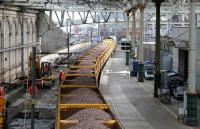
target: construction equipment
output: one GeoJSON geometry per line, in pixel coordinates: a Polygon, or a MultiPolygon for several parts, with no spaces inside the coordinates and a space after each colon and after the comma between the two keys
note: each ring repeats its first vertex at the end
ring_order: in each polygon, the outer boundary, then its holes
{"type": "Polygon", "coordinates": [[[6,116],[7,118],[6,113],[7,115],[5,108],[6,110],[6,105],[5,94],[4,87],[1,87],[0,85],[0,129],[4,129],[6,126],[6,116]]]}
{"type": "MultiPolygon", "coordinates": [[[[42,62],[41,60],[41,56],[40,54],[36,54],[36,66],[35,64],[36,68],[36,86],[39,88],[51,88],[55,83],[55,78],[53,76],[53,70],[52,72],[53,68],[52,63],[53,62],[47,61],[42,62]]],[[[29,57],[29,84],[31,84],[32,72],[32,63],[31,65],[32,59],[32,52],[29,57]]]]}

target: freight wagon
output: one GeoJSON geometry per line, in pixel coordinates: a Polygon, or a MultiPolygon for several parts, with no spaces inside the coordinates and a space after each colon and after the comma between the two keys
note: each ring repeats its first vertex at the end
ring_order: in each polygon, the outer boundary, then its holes
{"type": "Polygon", "coordinates": [[[98,84],[101,72],[105,64],[114,51],[116,46],[112,39],[106,39],[95,47],[79,56],[78,60],[74,64],[70,65],[68,70],[66,74],[65,73],[65,78],[61,84],[59,90],[57,105],[56,118],[55,129],[67,129],[65,128],[74,129],[85,129],[89,128],[100,129],[123,129],[119,122],[111,111],[109,106],[104,99],[104,98],[98,88],[99,84],[98,84]]]}

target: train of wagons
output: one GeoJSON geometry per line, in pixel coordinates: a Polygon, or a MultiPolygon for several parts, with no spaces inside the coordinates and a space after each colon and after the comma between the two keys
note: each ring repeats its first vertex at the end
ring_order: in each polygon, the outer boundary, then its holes
{"type": "Polygon", "coordinates": [[[59,91],[57,101],[56,115],[55,122],[55,129],[123,129],[120,123],[115,116],[108,104],[105,100],[99,89],[99,83],[101,72],[103,68],[107,61],[116,49],[116,44],[113,39],[109,38],[102,40],[104,41],[93,48],[85,52],[80,55],[75,63],[68,66],[68,70],[65,73],[65,78],[62,82],[59,87],[59,91]]]}

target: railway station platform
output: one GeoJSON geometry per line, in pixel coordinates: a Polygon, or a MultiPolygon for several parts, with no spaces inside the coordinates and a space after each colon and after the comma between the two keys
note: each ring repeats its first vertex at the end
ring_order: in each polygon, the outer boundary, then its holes
{"type": "Polygon", "coordinates": [[[114,54],[108,61],[101,75],[100,85],[100,89],[111,109],[125,129],[199,129],[200,126],[196,127],[185,126],[182,122],[177,119],[177,114],[176,110],[178,110],[178,104],[172,101],[172,104],[168,105],[163,104],[157,99],[153,98],[153,80],[151,81],[137,82],[136,77],[129,77],[129,71],[128,66],[125,65],[125,52],[121,50],[119,46],[114,54]]]}

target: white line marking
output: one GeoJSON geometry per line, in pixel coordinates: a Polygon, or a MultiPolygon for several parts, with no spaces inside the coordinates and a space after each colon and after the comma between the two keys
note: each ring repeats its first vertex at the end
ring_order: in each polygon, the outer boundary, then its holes
{"type": "MultiPolygon", "coordinates": [[[[170,113],[171,113],[177,120],[178,116],[166,106],[163,104],[157,99],[155,99],[160,105],[170,113]]],[[[144,90],[151,96],[153,97],[152,93],[145,87],[142,85],[141,85],[144,90]]]]}
{"type": "MultiPolygon", "coordinates": [[[[163,104],[157,99],[155,99],[160,105],[170,113],[171,113],[171,115],[175,117],[177,120],[178,118],[178,116],[171,110],[166,106],[163,104]]],[[[144,86],[140,84],[145,91],[151,96],[153,97],[152,93],[145,87],[144,86]]],[[[189,129],[194,129],[190,126],[188,126],[189,129]]]]}

